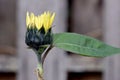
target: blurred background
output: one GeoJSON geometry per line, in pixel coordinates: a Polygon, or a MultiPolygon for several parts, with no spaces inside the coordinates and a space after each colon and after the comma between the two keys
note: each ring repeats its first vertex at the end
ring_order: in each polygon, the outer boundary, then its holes
{"type": "MultiPolygon", "coordinates": [[[[106,43],[116,47],[120,47],[120,0],[0,0],[0,80],[37,80],[36,75],[34,71],[37,66],[37,61],[35,53],[31,50],[26,48],[28,47],[25,44],[25,39],[26,25],[25,21],[27,11],[35,13],[36,15],[40,14],[45,11],[49,11],[54,12],[56,13],[56,17],[54,23],[52,24],[56,27],[53,27],[53,31],[54,33],[65,32],[73,32],[90,36],[105,42],[106,43]]],[[[44,76],[45,80],[120,80],[120,54],[104,58],[84,57],[60,50],[61,49],[54,48],[48,55],[45,61],[44,68],[44,76]]]]}

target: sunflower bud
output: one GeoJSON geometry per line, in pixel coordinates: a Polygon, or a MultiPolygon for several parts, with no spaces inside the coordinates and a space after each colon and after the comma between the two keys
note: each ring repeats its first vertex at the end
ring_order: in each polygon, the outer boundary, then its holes
{"type": "Polygon", "coordinates": [[[53,40],[52,35],[51,28],[55,15],[55,13],[51,14],[53,13],[48,12],[44,12],[43,14],[36,16],[32,13],[30,15],[27,11],[26,22],[27,28],[25,40],[26,44],[30,47],[37,50],[42,46],[45,45],[51,45],[53,40]]]}

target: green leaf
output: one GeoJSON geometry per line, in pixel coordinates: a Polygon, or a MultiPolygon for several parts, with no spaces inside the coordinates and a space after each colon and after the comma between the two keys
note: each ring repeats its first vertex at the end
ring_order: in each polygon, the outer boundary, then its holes
{"type": "Polygon", "coordinates": [[[120,53],[120,48],[116,48],[106,44],[96,39],[86,36],[74,33],[57,33],[59,34],[54,34],[53,46],[60,48],[66,51],[72,52],[78,54],[86,56],[97,57],[102,57],[109,56],[113,54],[120,53]]]}

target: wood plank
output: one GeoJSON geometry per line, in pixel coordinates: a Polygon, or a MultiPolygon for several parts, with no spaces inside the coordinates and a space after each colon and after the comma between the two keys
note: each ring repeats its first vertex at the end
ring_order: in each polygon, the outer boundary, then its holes
{"type": "Polygon", "coordinates": [[[8,54],[12,55],[16,54],[16,49],[14,47],[10,46],[0,46],[0,54],[8,54]]]}
{"type": "Polygon", "coordinates": [[[0,73],[0,80],[16,80],[16,73],[0,73]]]}

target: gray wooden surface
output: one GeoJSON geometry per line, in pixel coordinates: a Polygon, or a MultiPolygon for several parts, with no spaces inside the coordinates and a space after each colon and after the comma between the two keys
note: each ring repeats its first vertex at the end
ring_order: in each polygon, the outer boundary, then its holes
{"type": "MultiPolygon", "coordinates": [[[[104,32],[104,38],[105,42],[111,45],[118,47],[120,47],[120,7],[119,9],[120,5],[120,0],[104,0],[104,10],[103,17],[104,15],[103,20],[104,24],[103,28],[104,32]]],[[[120,61],[119,63],[120,59],[120,54],[116,55],[110,57],[107,57],[105,60],[105,67],[103,80],[120,80],[120,61]]]]}

